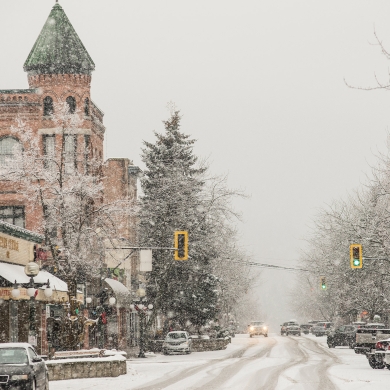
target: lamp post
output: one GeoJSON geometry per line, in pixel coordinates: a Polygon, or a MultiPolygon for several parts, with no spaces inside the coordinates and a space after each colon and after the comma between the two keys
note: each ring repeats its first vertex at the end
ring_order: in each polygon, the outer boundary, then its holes
{"type": "Polygon", "coordinates": [[[34,277],[38,275],[39,271],[39,267],[37,263],[33,262],[29,262],[24,269],[25,274],[30,278],[29,286],[27,290],[27,293],[30,298],[29,326],[29,331],[28,342],[35,346],[37,345],[36,322],[35,298],[35,293],[36,291],[34,287],[34,277]]]}
{"type": "Polygon", "coordinates": [[[145,351],[144,353],[145,346],[145,342],[144,338],[145,334],[145,322],[147,314],[148,311],[153,309],[153,305],[146,302],[146,297],[143,301],[141,297],[141,299],[140,303],[135,303],[130,305],[130,309],[132,310],[136,310],[139,316],[140,328],[140,349],[139,353],[138,358],[145,358],[145,351]]]}

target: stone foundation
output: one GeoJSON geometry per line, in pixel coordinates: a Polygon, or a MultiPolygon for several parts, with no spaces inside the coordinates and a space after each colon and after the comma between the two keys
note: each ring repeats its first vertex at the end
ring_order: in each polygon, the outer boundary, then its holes
{"type": "Polygon", "coordinates": [[[105,360],[98,358],[94,359],[86,360],[77,359],[77,361],[49,361],[46,363],[48,368],[50,381],[55,380],[77,379],[82,378],[109,377],[116,377],[120,375],[125,375],[127,372],[126,360],[105,360]]]}

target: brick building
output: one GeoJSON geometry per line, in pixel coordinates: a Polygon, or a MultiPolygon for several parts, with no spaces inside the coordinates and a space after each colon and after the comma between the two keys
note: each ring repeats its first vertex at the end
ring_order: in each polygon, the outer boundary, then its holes
{"type": "MultiPolygon", "coordinates": [[[[0,90],[0,166],[11,160],[14,152],[18,147],[27,148],[11,132],[11,128],[15,123],[17,117],[21,118],[32,130],[39,142],[39,148],[43,157],[60,149],[64,140],[66,150],[72,155],[101,160],[103,171],[104,197],[106,201],[114,201],[118,197],[127,196],[136,201],[139,169],[127,159],[110,159],[103,163],[103,149],[105,130],[103,122],[104,114],[92,100],[91,91],[92,73],[95,69],[95,65],[61,6],[57,3],[53,8],[24,65],[24,70],[27,74],[29,89],[0,90]],[[82,120],[75,134],[63,137],[53,121],[51,115],[57,103],[67,103],[70,112],[79,112],[82,120]]],[[[18,183],[7,181],[0,181],[0,220],[37,233],[42,233],[43,210],[18,192],[18,183]]],[[[132,280],[136,281],[137,260],[134,256],[121,263],[121,258],[126,254],[119,251],[114,256],[106,256],[108,264],[107,279],[116,279],[130,290],[132,280]],[[109,269],[122,270],[111,275],[109,269]]],[[[118,241],[135,244],[137,239],[134,227],[134,217],[128,218],[119,234],[118,241]]],[[[126,317],[126,308],[121,306],[118,316],[118,333],[122,338],[122,344],[127,336],[124,327],[129,327],[129,321],[126,317]]],[[[77,169],[84,169],[78,161],[74,163],[77,169]]],[[[95,292],[92,286],[89,291],[95,292]]],[[[107,288],[113,287],[108,283],[107,288]]]]}

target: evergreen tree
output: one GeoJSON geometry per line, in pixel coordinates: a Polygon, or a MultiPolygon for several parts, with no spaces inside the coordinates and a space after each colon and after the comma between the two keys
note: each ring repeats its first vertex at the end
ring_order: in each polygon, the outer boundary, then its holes
{"type": "Polygon", "coordinates": [[[147,296],[154,305],[154,313],[161,312],[184,327],[188,321],[197,326],[201,326],[216,316],[216,309],[218,278],[211,273],[210,259],[217,255],[207,243],[208,223],[202,195],[205,184],[202,178],[205,170],[197,166],[197,158],[193,153],[194,140],[180,131],[180,118],[179,111],[174,111],[169,120],[164,122],[165,132],[161,134],[155,133],[156,143],[145,142],[142,158],[146,166],[145,175],[141,182],[144,195],[141,200],[140,225],[140,240],[142,246],[157,247],[173,247],[174,230],[186,230],[189,234],[189,261],[175,261],[173,251],[165,250],[153,250],[153,270],[148,277],[147,296]]]}

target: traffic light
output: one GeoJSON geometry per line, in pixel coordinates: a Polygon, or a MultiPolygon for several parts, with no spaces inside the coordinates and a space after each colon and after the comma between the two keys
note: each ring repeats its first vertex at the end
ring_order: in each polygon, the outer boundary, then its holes
{"type": "Polygon", "coordinates": [[[178,250],[175,250],[174,259],[177,260],[188,260],[188,232],[186,231],[175,231],[174,236],[174,247],[178,250]]]}
{"type": "Polygon", "coordinates": [[[350,247],[350,265],[352,269],[362,268],[363,264],[363,260],[362,245],[360,244],[351,244],[350,247]]]}
{"type": "Polygon", "coordinates": [[[321,290],[325,291],[327,289],[326,278],[325,276],[321,276],[320,279],[320,286],[321,290]]]}

